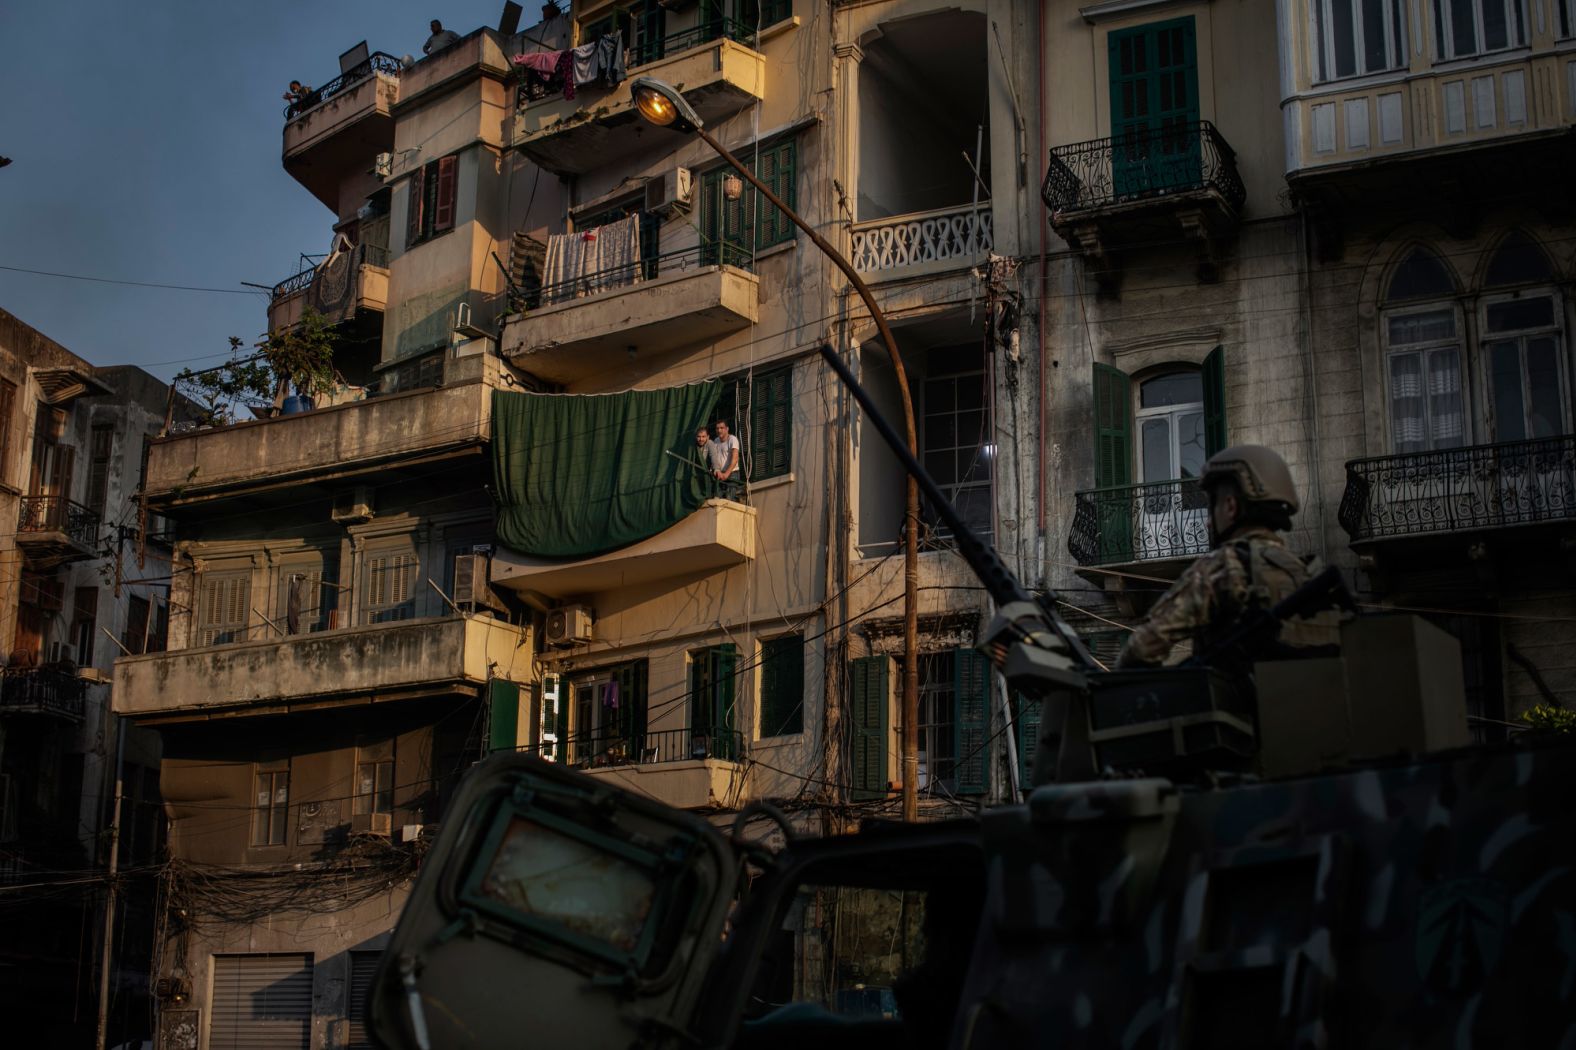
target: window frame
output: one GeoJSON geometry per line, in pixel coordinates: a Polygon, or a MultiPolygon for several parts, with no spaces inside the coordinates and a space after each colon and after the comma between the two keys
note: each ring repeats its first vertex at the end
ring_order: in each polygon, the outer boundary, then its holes
{"type": "Polygon", "coordinates": [[[74,588],[72,614],[72,631],[71,644],[76,652],[76,662],[79,667],[95,667],[94,657],[96,653],[97,621],[100,594],[97,586],[79,587],[74,588]]]}
{"type": "Polygon", "coordinates": [[[275,573],[276,620],[289,636],[288,619],[290,590],[294,577],[303,576],[311,600],[302,604],[301,629],[294,634],[311,634],[338,628],[339,585],[336,578],[339,558],[337,549],[291,553],[282,558],[275,573]]]}
{"type": "Polygon", "coordinates": [[[1207,413],[1204,389],[1206,379],[1201,368],[1175,367],[1156,370],[1140,377],[1133,377],[1132,387],[1134,400],[1132,412],[1134,468],[1135,484],[1149,484],[1187,480],[1181,473],[1180,432],[1177,423],[1181,416],[1197,413],[1207,461],[1208,455],[1207,413]],[[1147,382],[1173,375],[1193,375],[1199,380],[1199,401],[1146,408],[1142,406],[1143,388],[1147,382]],[[1170,475],[1162,478],[1148,478],[1145,466],[1143,424],[1147,419],[1168,418],[1170,466],[1170,475]]]}
{"type": "Polygon", "coordinates": [[[422,574],[422,562],[419,549],[412,536],[368,545],[361,555],[361,567],[363,579],[359,588],[361,601],[358,622],[362,625],[369,625],[399,622],[419,618],[419,581],[422,574]],[[390,601],[387,593],[389,567],[374,567],[374,561],[394,558],[405,559],[408,566],[409,581],[403,597],[390,601]],[[381,584],[385,591],[380,594],[376,588],[381,584]]]}
{"type": "Polygon", "coordinates": [[[1456,301],[1402,300],[1398,305],[1383,307],[1379,312],[1380,364],[1388,455],[1414,455],[1470,446],[1474,443],[1474,417],[1467,335],[1463,311],[1456,301]],[[1460,396],[1463,421],[1460,445],[1435,448],[1431,408],[1425,395],[1425,431],[1427,448],[1402,452],[1396,448],[1396,435],[1391,388],[1391,360],[1394,356],[1418,354],[1423,358],[1423,382],[1427,383],[1427,355],[1446,349],[1455,350],[1462,386],[1460,396]],[[1390,321],[1397,316],[1438,312],[1447,308],[1452,311],[1455,335],[1450,341],[1438,340],[1392,345],[1390,337],[1390,321]]]}
{"type": "MultiPolygon", "coordinates": [[[[931,368],[928,351],[925,372],[920,380],[921,402],[918,411],[918,434],[921,459],[952,506],[968,521],[957,500],[965,491],[986,493],[985,505],[991,512],[987,521],[972,523],[977,533],[988,540],[995,533],[994,488],[996,479],[995,456],[986,451],[994,444],[995,430],[992,411],[990,358],[983,345],[959,344],[955,346],[931,348],[937,350],[979,349],[978,369],[942,371],[931,368]],[[981,418],[981,430],[969,468],[963,472],[957,471],[955,458],[953,471],[944,478],[930,468],[929,457],[934,453],[949,452],[955,457],[968,447],[963,443],[958,420],[962,414],[976,410],[981,418]],[[980,399],[977,408],[960,408],[957,392],[959,382],[977,375],[980,381],[980,399]],[[930,430],[945,416],[951,416],[954,443],[946,446],[932,444],[930,430]],[[952,407],[948,409],[933,409],[931,402],[932,383],[950,383],[952,387],[952,407]],[[983,469],[984,478],[975,477],[983,469]]],[[[934,527],[937,535],[950,536],[950,532],[937,523],[934,527]]]]}
{"type": "MultiPolygon", "coordinates": [[[[741,260],[747,265],[760,253],[777,245],[791,243],[797,238],[798,230],[786,214],[768,203],[752,185],[746,183],[738,202],[727,202],[722,195],[722,182],[734,169],[724,164],[719,164],[701,173],[698,218],[703,262],[709,265],[738,265],[741,260]],[[731,237],[728,232],[736,222],[738,232],[731,237]],[[762,229],[768,231],[763,240],[762,229]]],[[[775,193],[789,209],[796,209],[797,187],[800,171],[797,134],[790,133],[775,139],[749,145],[736,151],[742,162],[775,193]],[[767,175],[760,174],[767,161],[772,169],[767,175]],[[789,160],[784,176],[783,158],[789,160]]]]}
{"type": "Polygon", "coordinates": [[[1362,5],[1365,0],[1308,0],[1309,38],[1312,51],[1310,58],[1313,84],[1324,84],[1400,71],[1409,68],[1410,45],[1404,0],[1381,0],[1384,6],[1385,52],[1391,64],[1375,69],[1366,68],[1365,30],[1362,5]],[[1345,5],[1351,13],[1353,73],[1340,73],[1336,47],[1333,11],[1336,5],[1345,5]]]}
{"type": "Polygon", "coordinates": [[[1480,371],[1484,402],[1483,418],[1487,433],[1493,436],[1494,442],[1537,439],[1530,436],[1531,386],[1526,363],[1527,339],[1547,336],[1553,339],[1556,364],[1559,370],[1557,395],[1562,416],[1553,436],[1571,433],[1573,424],[1570,400],[1571,380],[1564,318],[1565,305],[1557,287],[1544,285],[1536,287],[1483,293],[1477,297],[1477,366],[1480,371]],[[1493,344],[1511,341],[1517,343],[1522,393],[1523,425],[1529,436],[1519,439],[1501,439],[1498,434],[1499,422],[1496,416],[1492,364],[1489,348],[1493,344]],[[1487,321],[1489,308],[1499,303],[1524,301],[1547,297],[1551,306],[1551,322],[1543,327],[1490,332],[1487,321]]]}
{"type": "Polygon", "coordinates": [[[645,657],[617,664],[590,669],[583,673],[561,678],[557,710],[559,725],[557,748],[561,761],[572,766],[589,766],[608,753],[608,749],[594,746],[606,742],[621,742],[626,744],[626,761],[638,761],[647,736],[649,681],[649,664],[645,657]],[[616,681],[620,687],[619,708],[609,718],[606,705],[596,703],[597,696],[592,696],[590,726],[586,726],[580,710],[580,691],[582,687],[604,687],[616,681]]]}
{"type": "Polygon", "coordinates": [[[1555,9],[1557,24],[1555,31],[1557,40],[1568,40],[1576,38],[1576,0],[1556,0],[1555,9]]]}
{"type": "Polygon", "coordinates": [[[289,846],[290,764],[288,759],[265,762],[254,762],[249,845],[253,848],[273,848],[289,846]],[[268,784],[267,805],[262,802],[262,794],[259,790],[266,780],[268,784]],[[284,795],[282,803],[277,796],[282,784],[284,795]]]}
{"type": "Polygon", "coordinates": [[[1511,51],[1528,46],[1530,28],[1525,0],[1432,0],[1436,61],[1447,62],[1511,51]],[[1445,5],[1458,2],[1471,4],[1476,47],[1469,51],[1457,51],[1454,45],[1454,26],[1445,5]],[[1501,4],[1507,16],[1507,44],[1501,47],[1489,48],[1485,43],[1484,4],[1501,4]]]}
{"type": "Polygon", "coordinates": [[[749,370],[722,378],[723,390],[707,424],[709,429],[720,418],[728,420],[731,435],[739,438],[742,476],[751,483],[761,482],[790,474],[793,468],[793,361],[781,365],[749,370]],[[770,413],[780,405],[772,389],[777,380],[783,380],[781,407],[784,413],[785,425],[779,441],[773,441],[769,424],[770,413]],[[758,412],[767,412],[766,436],[762,437],[756,425],[758,412]],[[757,395],[757,389],[765,392],[764,408],[757,395]]]}
{"type": "Polygon", "coordinates": [[[357,742],[353,784],[352,815],[392,814],[395,807],[394,800],[396,760],[394,738],[357,742]],[[363,791],[363,770],[371,770],[371,790],[363,791]]]}
{"type": "MultiPolygon", "coordinates": [[[[193,625],[196,648],[238,643],[248,640],[251,623],[251,595],[253,570],[249,567],[236,569],[215,569],[202,572],[197,579],[198,597],[196,615],[193,625]],[[222,586],[226,581],[236,581],[239,585],[241,610],[239,620],[214,616],[210,586],[222,586]],[[221,639],[218,635],[229,635],[221,639]]],[[[221,593],[218,600],[225,602],[221,593]]]]}
{"type": "Polygon", "coordinates": [[[756,739],[768,739],[802,735],[804,731],[805,637],[801,631],[759,640],[759,664],[756,739]],[[786,715],[782,715],[782,704],[793,704],[786,715]],[[786,690],[787,695],[778,695],[786,690]]]}
{"type": "Polygon", "coordinates": [[[8,379],[0,378],[0,484],[9,485],[11,480],[11,457],[13,453],[13,445],[12,441],[17,390],[17,384],[8,379]]]}
{"type": "Polygon", "coordinates": [[[96,423],[91,427],[89,445],[89,469],[87,481],[87,490],[84,494],[86,507],[98,517],[103,517],[107,504],[109,479],[113,458],[115,426],[108,423],[96,423]]]}
{"type": "Polygon", "coordinates": [[[456,220],[459,152],[455,152],[416,167],[411,172],[407,197],[406,236],[405,249],[411,249],[455,228],[456,220]]]}

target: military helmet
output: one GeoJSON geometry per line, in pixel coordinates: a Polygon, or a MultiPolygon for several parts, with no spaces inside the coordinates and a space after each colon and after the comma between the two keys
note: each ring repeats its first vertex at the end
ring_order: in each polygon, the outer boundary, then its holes
{"type": "Polygon", "coordinates": [[[1200,481],[1203,488],[1208,490],[1220,481],[1228,478],[1236,482],[1246,504],[1271,503],[1283,505],[1287,514],[1296,514],[1300,507],[1295,485],[1285,461],[1272,449],[1257,445],[1239,445],[1227,448],[1211,456],[1205,465],[1200,481]]]}

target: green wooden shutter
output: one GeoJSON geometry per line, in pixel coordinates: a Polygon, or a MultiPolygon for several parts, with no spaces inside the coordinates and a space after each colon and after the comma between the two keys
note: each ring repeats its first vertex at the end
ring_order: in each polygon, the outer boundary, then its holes
{"type": "Polygon", "coordinates": [[[887,740],[889,731],[890,683],[891,660],[885,656],[872,656],[850,660],[852,724],[852,797],[856,799],[880,798],[887,794],[887,740]]]}
{"type": "Polygon", "coordinates": [[[1017,699],[1018,718],[1016,728],[1017,757],[1020,787],[1031,786],[1035,758],[1042,724],[1042,700],[1031,699],[1020,694],[1017,699]]]}
{"type": "MultiPolygon", "coordinates": [[[[761,150],[755,173],[784,204],[791,208],[795,208],[796,154],[797,139],[790,138],[770,148],[761,150]]],[[[755,244],[758,249],[793,240],[794,228],[786,214],[761,198],[759,202],[759,216],[755,244]]]]}
{"type": "Polygon", "coordinates": [[[1130,379],[1118,368],[1096,363],[1094,369],[1096,451],[1095,488],[1107,488],[1131,484],[1132,439],[1130,379]]]}
{"type": "Polygon", "coordinates": [[[759,376],[754,380],[750,403],[749,466],[751,479],[757,481],[786,474],[791,468],[791,431],[792,409],[791,388],[792,366],[759,376]]]}
{"type": "Polygon", "coordinates": [[[737,675],[737,649],[731,642],[713,648],[715,713],[713,722],[715,729],[711,750],[712,757],[733,760],[739,758],[735,732],[737,728],[736,707],[735,703],[737,675]]]}
{"type": "Polygon", "coordinates": [[[489,742],[491,751],[511,751],[518,746],[520,687],[516,683],[501,679],[492,679],[489,684],[489,742]]]}
{"type": "Polygon", "coordinates": [[[1192,16],[1112,32],[1108,38],[1108,68],[1111,102],[1113,149],[1113,191],[1118,198],[1196,186],[1200,180],[1199,137],[1192,127],[1199,119],[1195,24],[1192,16]]]}
{"type": "Polygon", "coordinates": [[[762,643],[760,723],[757,734],[763,738],[803,733],[804,688],[803,677],[804,642],[802,635],[795,634],[762,643]]]}
{"type": "Polygon", "coordinates": [[[983,795],[989,792],[991,763],[989,699],[991,681],[989,660],[972,648],[961,648],[954,651],[953,667],[954,677],[954,717],[956,758],[955,771],[956,792],[961,795],[983,795]]]}
{"type": "Polygon", "coordinates": [[[1202,371],[1206,453],[1210,455],[1217,453],[1228,445],[1225,406],[1224,348],[1218,346],[1204,359],[1202,371]]]}

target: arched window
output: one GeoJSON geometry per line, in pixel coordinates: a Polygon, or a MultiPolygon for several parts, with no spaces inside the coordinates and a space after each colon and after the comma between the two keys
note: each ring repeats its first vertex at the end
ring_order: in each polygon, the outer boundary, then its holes
{"type": "Polygon", "coordinates": [[[1386,290],[1383,332],[1392,452],[1407,453],[1457,447],[1468,443],[1458,307],[1450,298],[1456,293],[1455,284],[1441,258],[1418,245],[1395,267],[1386,290]]]}
{"type": "Polygon", "coordinates": [[[1154,482],[1198,477],[1207,458],[1203,375],[1197,368],[1162,373],[1139,382],[1136,422],[1139,434],[1139,481],[1154,482]]]}
{"type": "Polygon", "coordinates": [[[1494,441],[1503,442],[1555,436],[1568,431],[1562,347],[1561,307],[1552,287],[1554,270],[1543,250],[1527,235],[1518,231],[1507,236],[1495,250],[1483,275],[1487,290],[1513,288],[1518,290],[1483,296],[1481,350],[1489,391],[1489,421],[1494,441]]]}

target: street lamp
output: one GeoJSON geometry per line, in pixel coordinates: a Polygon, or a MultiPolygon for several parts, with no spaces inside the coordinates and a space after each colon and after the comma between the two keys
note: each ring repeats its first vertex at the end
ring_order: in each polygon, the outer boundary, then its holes
{"type": "MultiPolygon", "coordinates": [[[[846,258],[779,198],[705,129],[701,118],[674,87],[654,78],[643,76],[631,80],[631,95],[635,108],[650,124],[696,134],[769,202],[787,216],[848,279],[869,312],[890,357],[897,378],[908,448],[917,458],[918,448],[915,419],[908,380],[900,353],[885,316],[867,285],[846,258]]],[[[902,700],[902,814],[905,821],[917,820],[918,734],[917,606],[919,507],[918,484],[910,474],[906,482],[906,526],[904,530],[904,666],[902,700]]]]}

